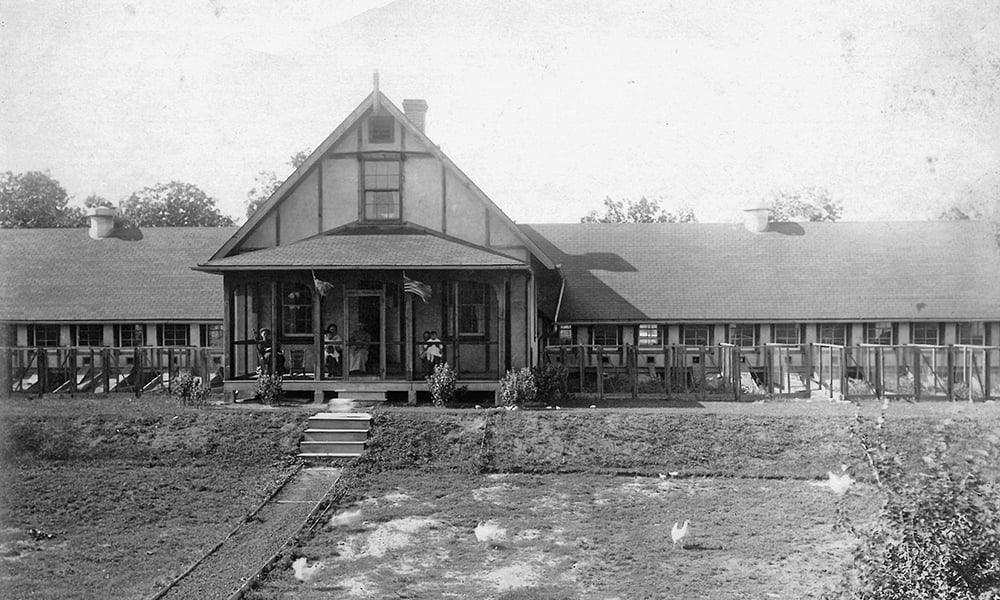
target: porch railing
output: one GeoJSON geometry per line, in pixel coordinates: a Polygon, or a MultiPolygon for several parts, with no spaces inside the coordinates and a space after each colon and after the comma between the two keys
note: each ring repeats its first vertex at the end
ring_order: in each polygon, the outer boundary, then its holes
{"type": "Polygon", "coordinates": [[[222,384],[222,349],[210,347],[169,346],[113,347],[0,347],[0,394],[8,395],[12,393],[41,397],[47,394],[106,394],[120,392],[141,396],[143,392],[159,389],[169,392],[173,390],[173,382],[180,371],[187,371],[214,386],[222,384]]]}

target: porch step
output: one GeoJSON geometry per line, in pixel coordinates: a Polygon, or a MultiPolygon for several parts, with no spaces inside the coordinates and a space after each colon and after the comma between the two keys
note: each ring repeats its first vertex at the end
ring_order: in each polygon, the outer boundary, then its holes
{"type": "Polygon", "coordinates": [[[368,435],[371,416],[367,413],[349,412],[321,412],[309,418],[308,426],[300,443],[300,457],[352,457],[359,456],[363,453],[368,435]]]}

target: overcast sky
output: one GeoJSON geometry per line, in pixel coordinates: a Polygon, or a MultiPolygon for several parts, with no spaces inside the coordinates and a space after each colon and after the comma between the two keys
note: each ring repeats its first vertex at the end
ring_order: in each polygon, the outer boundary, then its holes
{"type": "Polygon", "coordinates": [[[428,100],[427,133],[505,212],[518,222],[576,221],[605,198],[658,198],[667,209],[690,205],[702,221],[728,221],[775,190],[824,185],[845,205],[845,219],[926,219],[936,207],[966,198],[1000,194],[1000,2],[986,0],[843,2],[754,2],[727,0],[709,2],[461,0],[137,1],[4,1],[0,6],[0,171],[49,170],[79,202],[93,192],[115,201],[142,187],[176,179],[197,184],[218,200],[222,211],[241,218],[247,192],[259,170],[287,173],[289,155],[318,145],[372,89],[372,71],[379,70],[383,90],[400,108],[405,97],[428,100]]]}

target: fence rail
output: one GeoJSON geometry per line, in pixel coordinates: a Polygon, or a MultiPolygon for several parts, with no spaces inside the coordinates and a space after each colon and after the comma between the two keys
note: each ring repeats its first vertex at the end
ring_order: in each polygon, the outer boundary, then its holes
{"type": "Polygon", "coordinates": [[[973,401],[1000,397],[1000,347],[959,345],[939,346],[908,345],[902,346],[861,345],[845,346],[812,343],[800,345],[771,344],[741,348],[728,344],[705,346],[664,345],[660,346],[632,346],[556,345],[545,348],[544,360],[550,364],[562,365],[568,373],[567,391],[598,394],[602,397],[620,395],[633,396],[654,394],[668,399],[676,395],[729,398],[739,400],[772,396],[807,397],[823,396],[839,400],[894,397],[916,400],[936,398],[973,401]]]}
{"type": "Polygon", "coordinates": [[[215,385],[222,385],[222,348],[209,347],[170,346],[144,346],[136,347],[0,347],[0,394],[9,395],[15,393],[41,397],[47,394],[104,394],[124,392],[140,396],[143,392],[158,389],[172,391],[172,383],[179,372],[187,371],[196,377],[215,385]]]}

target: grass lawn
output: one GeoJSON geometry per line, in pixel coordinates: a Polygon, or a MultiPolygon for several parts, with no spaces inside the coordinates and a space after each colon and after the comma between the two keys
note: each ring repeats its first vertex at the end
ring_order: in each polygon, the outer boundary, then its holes
{"type": "MultiPolygon", "coordinates": [[[[832,528],[835,498],[833,492],[812,482],[761,479],[628,477],[588,474],[531,475],[527,474],[452,474],[445,480],[431,473],[395,471],[375,478],[366,499],[342,510],[360,508],[365,522],[356,528],[325,527],[296,552],[325,566],[308,582],[298,582],[289,570],[275,574],[266,587],[248,596],[253,599],[397,598],[597,599],[620,598],[813,598],[838,582],[850,557],[851,537],[832,528]],[[506,533],[493,543],[478,541],[474,531],[478,523],[491,521],[506,533]],[[691,521],[686,547],[673,547],[670,532],[674,521],[691,521]]],[[[852,501],[860,514],[871,503],[857,494],[852,501]]]]}

